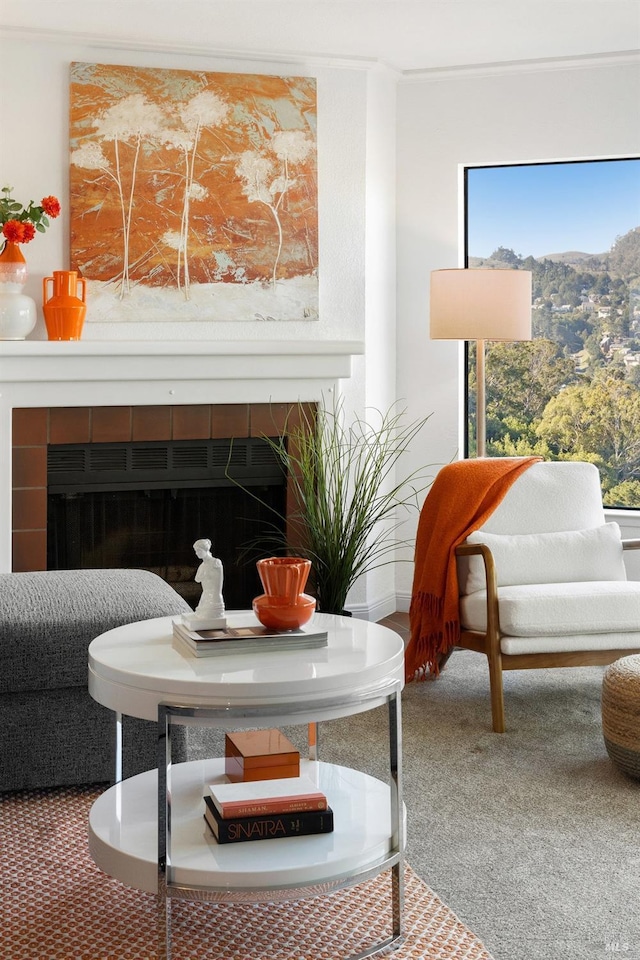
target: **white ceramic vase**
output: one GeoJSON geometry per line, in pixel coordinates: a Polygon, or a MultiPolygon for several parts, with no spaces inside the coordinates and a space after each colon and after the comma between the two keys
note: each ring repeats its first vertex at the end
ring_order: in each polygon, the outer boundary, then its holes
{"type": "Polygon", "coordinates": [[[7,242],[0,256],[0,340],[24,340],[35,327],[37,317],[35,301],[21,292],[27,277],[27,269],[26,262],[17,244],[7,242]]]}

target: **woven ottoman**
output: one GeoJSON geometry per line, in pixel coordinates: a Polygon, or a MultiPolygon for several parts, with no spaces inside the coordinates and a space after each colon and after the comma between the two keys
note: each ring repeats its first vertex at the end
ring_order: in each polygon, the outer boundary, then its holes
{"type": "Polygon", "coordinates": [[[602,722],[605,745],[610,758],[620,770],[632,777],[640,779],[640,654],[621,658],[608,666],[604,673],[602,692],[602,722]]]}

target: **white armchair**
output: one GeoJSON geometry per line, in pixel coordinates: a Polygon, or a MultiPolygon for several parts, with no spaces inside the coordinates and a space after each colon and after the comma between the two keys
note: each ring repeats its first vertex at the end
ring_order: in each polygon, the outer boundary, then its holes
{"type": "Polygon", "coordinates": [[[622,550],[640,548],[640,540],[623,541],[616,523],[605,523],[598,472],[594,465],[581,462],[538,462],[518,477],[484,525],[456,548],[460,599],[460,646],[488,656],[493,730],[505,732],[502,670],[609,664],[622,656],[640,652],[640,581],[627,581],[622,550]]]}

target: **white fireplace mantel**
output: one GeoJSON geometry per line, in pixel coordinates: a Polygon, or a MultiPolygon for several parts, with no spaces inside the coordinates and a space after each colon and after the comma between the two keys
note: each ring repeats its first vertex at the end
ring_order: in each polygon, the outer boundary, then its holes
{"type": "Polygon", "coordinates": [[[317,399],[320,393],[340,379],[350,377],[352,356],[364,353],[364,343],[357,341],[217,341],[195,342],[91,341],[69,342],[32,341],[5,342],[0,346],[0,400],[13,406],[66,405],[71,402],[96,405],[149,403],[194,403],[277,402],[294,399],[317,399]]]}
{"type": "Polygon", "coordinates": [[[353,356],[365,354],[363,341],[201,341],[197,342],[89,341],[72,342],[30,341],[5,341],[0,344],[0,572],[11,570],[11,426],[13,408],[41,407],[293,402],[320,400],[333,392],[340,380],[351,377],[353,356]]]}

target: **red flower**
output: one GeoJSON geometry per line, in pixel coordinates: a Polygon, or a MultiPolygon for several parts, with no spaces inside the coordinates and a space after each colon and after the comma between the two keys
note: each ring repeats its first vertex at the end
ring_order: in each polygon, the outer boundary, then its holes
{"type": "Polygon", "coordinates": [[[46,215],[52,218],[57,218],[62,210],[58,199],[54,196],[47,196],[41,200],[41,205],[46,215]]]}
{"type": "Polygon", "coordinates": [[[15,220],[9,220],[3,224],[2,232],[6,240],[11,242],[18,243],[23,242],[24,236],[24,225],[22,222],[15,220]]]}
{"type": "Polygon", "coordinates": [[[36,232],[34,225],[30,222],[23,222],[22,226],[23,228],[23,236],[21,242],[26,243],[30,242],[35,236],[36,232]]]}

